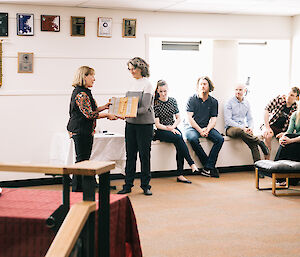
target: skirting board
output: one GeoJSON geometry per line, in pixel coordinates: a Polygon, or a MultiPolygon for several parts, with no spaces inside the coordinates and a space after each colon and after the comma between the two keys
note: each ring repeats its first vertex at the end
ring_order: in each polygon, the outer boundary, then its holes
{"type": "MultiPolygon", "coordinates": [[[[62,184],[62,177],[60,176],[55,176],[53,177],[46,178],[30,179],[19,180],[5,181],[0,181],[0,187],[12,188],[17,187],[27,187],[47,185],[51,185],[62,184]]],[[[246,165],[242,166],[220,167],[218,167],[220,173],[233,172],[250,171],[254,171],[254,165],[246,165]]],[[[178,176],[176,170],[171,170],[173,171],[157,171],[150,173],[153,178],[178,176]]],[[[120,174],[110,174],[110,180],[124,179],[124,175],[120,174]]],[[[200,175],[200,173],[198,172],[192,173],[191,169],[188,169],[184,170],[183,175],[200,175]]],[[[140,173],[136,173],[136,178],[140,178],[140,173]]]]}

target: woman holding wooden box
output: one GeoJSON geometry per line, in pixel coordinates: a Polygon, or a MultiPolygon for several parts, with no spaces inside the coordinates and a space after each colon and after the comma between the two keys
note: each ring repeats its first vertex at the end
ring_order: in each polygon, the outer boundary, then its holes
{"type": "Polygon", "coordinates": [[[152,195],[150,183],[151,178],[150,159],[151,143],[153,135],[154,114],[153,107],[153,91],[152,86],[148,79],[149,75],[149,66],[146,61],[139,57],[134,57],[128,61],[127,65],[129,71],[134,79],[130,89],[125,95],[129,97],[133,96],[139,98],[137,112],[137,116],[133,118],[126,118],[125,136],[126,154],[125,183],[122,190],[117,193],[122,194],[130,193],[133,186],[134,179],[136,172],[137,153],[139,152],[139,156],[141,164],[141,184],[140,186],[143,190],[144,195],[152,195]]]}

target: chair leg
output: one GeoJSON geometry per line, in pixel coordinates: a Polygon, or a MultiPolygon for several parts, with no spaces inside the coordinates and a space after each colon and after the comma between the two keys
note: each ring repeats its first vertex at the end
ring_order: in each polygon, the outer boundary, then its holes
{"type": "Polygon", "coordinates": [[[272,194],[276,196],[276,176],[273,172],[272,177],[272,194]]]}
{"type": "Polygon", "coordinates": [[[255,168],[255,174],[256,180],[255,178],[256,182],[256,189],[259,189],[259,179],[258,168],[255,168]]]}

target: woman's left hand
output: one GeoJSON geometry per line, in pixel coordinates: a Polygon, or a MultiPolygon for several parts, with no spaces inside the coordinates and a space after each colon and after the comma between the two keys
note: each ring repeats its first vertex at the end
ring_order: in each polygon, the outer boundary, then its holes
{"type": "Polygon", "coordinates": [[[178,135],[182,134],[176,129],[174,129],[170,131],[175,134],[180,134],[178,135]]]}
{"type": "Polygon", "coordinates": [[[292,143],[292,140],[286,136],[282,136],[279,141],[280,145],[284,146],[288,144],[292,143]]]}

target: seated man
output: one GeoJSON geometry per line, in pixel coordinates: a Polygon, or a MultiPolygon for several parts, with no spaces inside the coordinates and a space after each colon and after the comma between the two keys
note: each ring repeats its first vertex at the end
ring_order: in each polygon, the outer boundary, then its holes
{"type": "MultiPolygon", "coordinates": [[[[280,138],[287,129],[289,124],[290,118],[293,112],[297,111],[297,106],[296,102],[297,98],[299,101],[299,95],[300,91],[298,87],[293,87],[286,97],[285,95],[280,96],[280,95],[275,98],[266,106],[265,111],[264,120],[266,129],[264,135],[265,143],[271,152],[271,141],[273,136],[280,138]]],[[[270,159],[270,154],[265,156],[265,159],[270,159]]]]}
{"type": "Polygon", "coordinates": [[[206,77],[200,77],[197,82],[197,93],[190,97],[188,101],[186,109],[190,126],[186,130],[186,136],[193,149],[198,157],[204,168],[202,169],[201,174],[206,176],[213,177],[219,177],[219,173],[215,166],[219,152],[220,151],[224,141],[224,139],[220,133],[213,127],[215,127],[218,113],[218,101],[214,98],[209,95],[209,91],[210,92],[214,90],[213,84],[209,78],[205,76],[206,77]],[[199,139],[201,137],[206,137],[214,143],[209,155],[206,154],[200,144],[199,139]]]}
{"type": "MultiPolygon", "coordinates": [[[[233,138],[240,138],[247,144],[251,151],[253,160],[255,162],[261,159],[259,150],[257,146],[260,146],[265,156],[269,154],[268,149],[264,143],[257,137],[253,135],[253,119],[251,114],[250,105],[248,101],[244,97],[246,90],[245,84],[238,84],[235,89],[235,96],[230,99],[226,104],[224,108],[224,112],[225,126],[226,135],[233,138]]],[[[260,177],[264,177],[261,174],[260,177]]]]}

